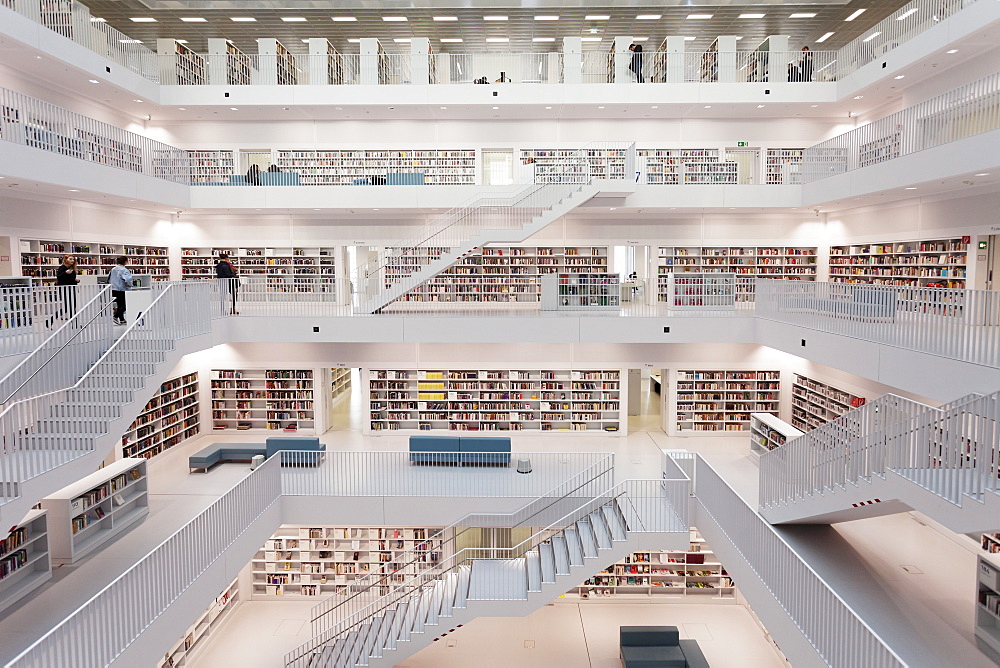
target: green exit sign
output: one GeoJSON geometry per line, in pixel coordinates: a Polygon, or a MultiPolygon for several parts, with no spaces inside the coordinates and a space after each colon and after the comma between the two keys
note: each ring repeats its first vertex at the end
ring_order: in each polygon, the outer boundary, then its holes
{"type": "Polygon", "coordinates": [[[737,146],[740,147],[747,147],[749,144],[749,142],[741,141],[739,142],[737,142],[737,146]]]}

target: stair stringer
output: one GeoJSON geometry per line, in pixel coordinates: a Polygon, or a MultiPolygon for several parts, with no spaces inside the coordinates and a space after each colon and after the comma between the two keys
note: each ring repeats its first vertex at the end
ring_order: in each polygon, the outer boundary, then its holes
{"type": "Polygon", "coordinates": [[[521,617],[532,613],[634,551],[650,549],[652,545],[664,550],[686,550],[689,546],[690,536],[688,531],[674,533],[643,533],[627,532],[625,541],[613,541],[611,549],[600,549],[596,557],[585,557],[583,565],[570,566],[569,573],[555,576],[555,582],[541,584],[541,591],[528,592],[526,600],[469,600],[465,609],[454,609],[452,617],[441,618],[436,625],[426,624],[424,633],[411,635],[409,641],[397,641],[395,649],[384,649],[382,658],[369,658],[367,666],[381,668],[391,668],[432,644],[438,639],[455,631],[459,625],[464,625],[479,617],[521,617]]]}
{"type": "Polygon", "coordinates": [[[601,189],[600,184],[592,183],[582,184],[579,190],[573,192],[549,208],[545,209],[522,227],[510,229],[483,229],[477,234],[425,265],[405,279],[383,290],[359,310],[368,313],[374,313],[451,267],[474,249],[490,244],[522,242],[597,195],[601,189]]]}

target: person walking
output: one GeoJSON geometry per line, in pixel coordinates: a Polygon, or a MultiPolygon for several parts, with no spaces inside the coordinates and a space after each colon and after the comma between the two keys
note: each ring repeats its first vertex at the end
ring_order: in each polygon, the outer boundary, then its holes
{"type": "Polygon", "coordinates": [[[71,254],[64,255],[56,273],[56,285],[62,304],[45,323],[46,327],[51,327],[55,320],[59,318],[70,318],[75,314],[76,306],[76,295],[75,286],[79,283],[77,266],[75,256],[71,254]]]}
{"type": "Polygon", "coordinates": [[[126,301],[125,291],[131,289],[133,278],[131,271],[125,266],[128,261],[127,256],[120,256],[116,258],[116,264],[111,270],[109,276],[109,282],[114,300],[115,306],[113,316],[114,323],[118,325],[125,325],[126,301]]]}
{"type": "Polygon", "coordinates": [[[632,53],[631,62],[629,68],[636,76],[637,83],[644,83],[643,68],[643,49],[641,44],[633,44],[628,48],[632,53]]]}
{"type": "Polygon", "coordinates": [[[226,284],[224,288],[224,293],[228,292],[230,299],[230,313],[236,315],[240,314],[236,309],[236,302],[238,294],[238,273],[234,265],[230,259],[229,254],[225,252],[221,252],[215,267],[217,278],[226,284]]]}

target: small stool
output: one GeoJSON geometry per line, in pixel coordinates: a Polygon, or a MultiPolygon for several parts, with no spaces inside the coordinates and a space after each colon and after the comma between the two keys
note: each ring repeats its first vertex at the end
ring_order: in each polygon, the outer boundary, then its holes
{"type": "Polygon", "coordinates": [[[253,456],[251,460],[251,470],[255,470],[259,467],[264,463],[265,456],[260,454],[253,456]]]}
{"type": "Polygon", "coordinates": [[[523,474],[527,474],[532,472],[532,469],[530,459],[525,458],[523,459],[518,459],[517,464],[517,472],[523,474]]]}

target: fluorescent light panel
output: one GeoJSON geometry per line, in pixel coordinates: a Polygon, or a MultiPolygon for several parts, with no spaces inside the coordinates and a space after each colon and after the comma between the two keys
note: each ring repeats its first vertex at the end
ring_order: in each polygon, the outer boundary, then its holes
{"type": "Polygon", "coordinates": [[[641,14],[636,17],[637,20],[658,20],[662,18],[662,14],[641,14]]]}
{"type": "Polygon", "coordinates": [[[533,20],[540,21],[555,21],[559,20],[559,16],[555,15],[536,15],[533,20]]]}
{"type": "Polygon", "coordinates": [[[106,22],[106,19],[97,17],[91,17],[91,22],[106,22]]]}
{"type": "Polygon", "coordinates": [[[687,20],[708,20],[712,18],[714,14],[691,14],[686,17],[687,20]]]}
{"type": "Polygon", "coordinates": [[[586,21],[605,21],[610,19],[610,15],[586,15],[585,18],[586,21]]]}
{"type": "Polygon", "coordinates": [[[552,37],[537,37],[532,39],[533,42],[554,42],[556,38],[552,37]]]}
{"type": "Polygon", "coordinates": [[[330,18],[335,22],[355,22],[357,21],[356,17],[350,16],[335,16],[330,18]]]}
{"type": "Polygon", "coordinates": [[[602,41],[602,37],[582,37],[581,40],[583,42],[598,42],[602,41]]]}
{"type": "Polygon", "coordinates": [[[859,17],[863,13],[867,10],[863,8],[857,10],[852,13],[849,17],[845,18],[845,21],[852,21],[859,17]]]}
{"type": "Polygon", "coordinates": [[[156,18],[148,17],[133,17],[129,20],[136,23],[150,23],[157,22],[156,18]]]}
{"type": "Polygon", "coordinates": [[[509,38],[503,37],[499,37],[501,38],[487,38],[486,41],[488,43],[507,43],[509,42],[509,38]]]}
{"type": "Polygon", "coordinates": [[[816,13],[803,12],[805,13],[793,13],[788,17],[794,19],[805,18],[814,18],[816,15],[816,13]]]}
{"type": "Polygon", "coordinates": [[[458,17],[454,16],[435,16],[431,18],[435,21],[444,21],[453,22],[458,20],[458,17]]]}
{"type": "Polygon", "coordinates": [[[202,23],[207,22],[207,19],[203,17],[181,17],[180,20],[187,23],[202,23]]]}
{"type": "Polygon", "coordinates": [[[505,16],[497,15],[489,15],[483,17],[483,21],[507,21],[509,17],[505,16]]]}
{"type": "Polygon", "coordinates": [[[403,16],[383,16],[382,19],[385,22],[406,22],[408,21],[407,17],[403,16]]]}
{"type": "Polygon", "coordinates": [[[821,37],[815,40],[817,43],[821,43],[825,41],[835,34],[834,32],[827,32],[821,37]]]}
{"type": "Polygon", "coordinates": [[[862,41],[866,43],[879,36],[882,33],[877,31],[864,38],[862,41]]]}
{"type": "Polygon", "coordinates": [[[282,22],[306,22],[308,18],[302,17],[281,17],[282,22]]]}
{"type": "Polygon", "coordinates": [[[738,16],[739,19],[760,19],[765,17],[765,13],[745,13],[738,16]]]}
{"type": "Polygon", "coordinates": [[[411,42],[411,38],[395,38],[393,39],[394,43],[409,43],[411,42]]]}
{"type": "Polygon", "coordinates": [[[443,43],[462,43],[464,39],[460,38],[441,38],[439,41],[443,43]]]}
{"type": "Polygon", "coordinates": [[[230,17],[232,22],[256,22],[256,18],[252,17],[230,17]]]}
{"type": "Polygon", "coordinates": [[[633,41],[637,42],[642,41],[646,41],[650,38],[646,37],[632,37],[633,41]]]}
{"type": "Polygon", "coordinates": [[[896,20],[903,20],[909,16],[917,12],[919,10],[916,8],[911,8],[911,9],[897,17],[896,20]]]}

